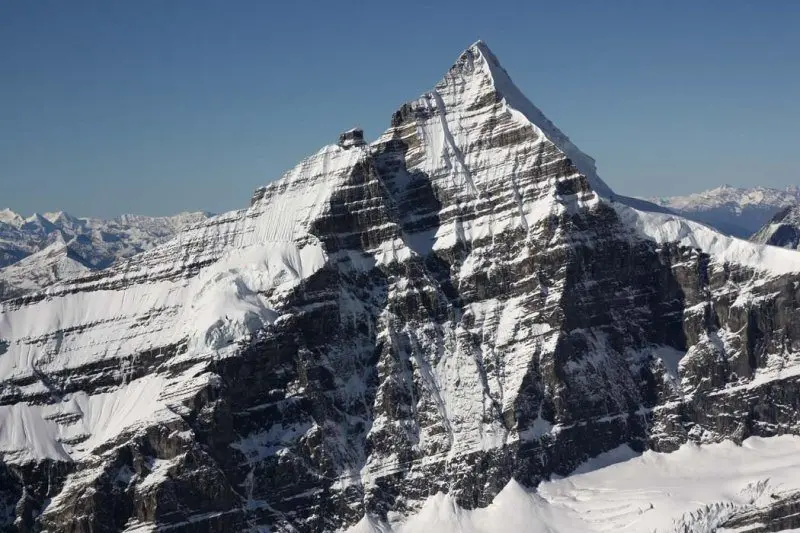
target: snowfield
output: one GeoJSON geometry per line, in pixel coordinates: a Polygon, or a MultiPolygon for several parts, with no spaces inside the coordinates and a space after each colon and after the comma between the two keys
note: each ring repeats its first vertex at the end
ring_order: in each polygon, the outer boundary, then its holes
{"type": "Polygon", "coordinates": [[[666,533],[690,531],[696,533],[732,533],[740,530],[720,529],[720,525],[736,513],[767,505],[776,495],[800,489],[800,436],[781,436],[769,438],[748,438],[740,447],[730,441],[708,445],[686,444],[674,453],[645,452],[639,455],[626,445],[588,461],[569,476],[544,482],[535,489],[527,489],[512,479],[488,507],[471,510],[462,509],[447,495],[440,493],[430,497],[416,515],[390,524],[382,524],[367,517],[346,532],[351,533],[586,533],[616,531],[631,533],[666,533]]]}

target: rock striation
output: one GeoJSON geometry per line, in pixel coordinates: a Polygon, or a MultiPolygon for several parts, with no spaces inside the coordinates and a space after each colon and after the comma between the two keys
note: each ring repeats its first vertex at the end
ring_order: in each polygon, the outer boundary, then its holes
{"type": "MultiPolygon", "coordinates": [[[[529,488],[553,474],[566,475],[586,459],[626,444],[635,449],[674,450],[681,445],[799,432],[800,389],[800,259],[795,252],[733,239],[669,213],[641,211],[614,194],[597,175],[594,163],[521,94],[484,42],[465,50],[433,90],[397,109],[387,130],[370,145],[353,129],[253,195],[249,208],[212,217],[136,257],[0,304],[0,531],[207,531],[342,531],[364,519],[380,526],[417,511],[427,497],[442,491],[465,509],[487,505],[513,479],[529,488]]],[[[758,515],[779,515],[792,512],[796,504],[789,500],[758,515]]]]}

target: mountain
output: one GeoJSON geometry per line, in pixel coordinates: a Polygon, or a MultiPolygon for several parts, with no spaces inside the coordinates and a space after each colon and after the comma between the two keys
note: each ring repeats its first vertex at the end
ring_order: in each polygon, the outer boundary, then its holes
{"type": "Polygon", "coordinates": [[[800,204],[795,204],[787,207],[779,212],[769,220],[770,221],[750,238],[753,242],[793,249],[800,249],[800,204]]]}
{"type": "Polygon", "coordinates": [[[168,217],[150,217],[134,215],[125,215],[109,220],[90,218],[78,218],[63,212],[38,214],[25,218],[8,209],[0,210],[0,300],[43,288],[48,285],[89,270],[105,268],[119,259],[130,257],[169,239],[182,230],[206,219],[210,215],[201,212],[180,214],[168,217]]]}
{"type": "Polygon", "coordinates": [[[71,243],[66,243],[60,236],[57,240],[45,248],[24,258],[19,261],[0,270],[0,301],[29,293],[51,285],[59,281],[66,280],[88,274],[93,269],[86,261],[73,247],[71,243]]]}
{"type": "Polygon", "coordinates": [[[0,267],[4,267],[45,248],[60,240],[67,242],[77,238],[76,246],[82,246],[88,263],[94,268],[104,268],[118,259],[132,256],[172,237],[181,230],[204,220],[211,215],[203,212],[186,213],[165,217],[153,217],[134,215],[125,215],[109,220],[93,218],[78,218],[63,212],[36,214],[26,218],[8,209],[2,209],[0,213],[0,267]]]}
{"type": "Polygon", "coordinates": [[[597,174],[594,163],[521,94],[484,42],[466,49],[433,90],[398,108],[382,136],[368,144],[359,130],[350,130],[253,195],[248,208],[212,217],[132,259],[0,305],[0,525],[7,531],[252,531],[523,531],[535,526],[553,531],[713,531],[720,527],[750,532],[796,528],[800,495],[793,458],[800,426],[800,253],[723,236],[709,227],[613,193],[597,174]]]}
{"type": "Polygon", "coordinates": [[[650,201],[692,220],[707,224],[724,233],[742,238],[747,238],[757,231],[777,213],[786,207],[800,203],[800,188],[793,186],[782,189],[764,187],[740,188],[724,185],[717,188],[685,196],[658,198],[649,198],[650,201]]]}

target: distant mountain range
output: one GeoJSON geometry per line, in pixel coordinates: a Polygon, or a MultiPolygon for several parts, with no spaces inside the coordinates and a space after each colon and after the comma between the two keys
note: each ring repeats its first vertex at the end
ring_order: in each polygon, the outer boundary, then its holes
{"type": "Polygon", "coordinates": [[[763,227],[774,215],[786,207],[800,203],[800,187],[792,186],[782,189],[764,187],[742,188],[725,185],[713,189],[684,196],[648,198],[648,200],[685,217],[711,226],[727,234],[742,238],[748,238],[763,227]]]}
{"type": "Polygon", "coordinates": [[[121,259],[130,257],[169,239],[179,232],[205,220],[210,215],[204,212],[182,213],[173,216],[157,217],[134,215],[124,215],[108,220],[72,216],[64,212],[37,214],[27,217],[4,208],[0,213],[0,300],[16,296],[86,272],[105,268],[121,259]]]}

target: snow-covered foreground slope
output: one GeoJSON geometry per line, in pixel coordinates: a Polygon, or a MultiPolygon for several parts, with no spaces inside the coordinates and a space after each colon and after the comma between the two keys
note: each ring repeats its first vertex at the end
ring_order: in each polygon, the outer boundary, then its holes
{"type": "MultiPolygon", "coordinates": [[[[435,531],[440,533],[592,533],[624,531],[632,533],[716,533],[757,530],[759,523],[738,523],[749,513],[754,516],[787,496],[800,494],[800,439],[796,435],[770,438],[749,438],[740,446],[729,441],[702,446],[687,444],[670,454],[647,451],[640,455],[624,445],[585,463],[569,476],[543,482],[535,489],[525,488],[513,479],[504,487],[488,507],[471,510],[464,510],[446,494],[440,493],[429,498],[418,513],[410,517],[398,517],[395,524],[382,524],[363,519],[347,533],[422,533],[435,531]]],[[[774,531],[791,531],[776,524],[774,531]]]]}
{"type": "MultiPolygon", "coordinates": [[[[277,195],[263,199],[251,209],[214,217],[168,243],[100,273],[72,279],[31,298],[27,305],[6,303],[0,316],[0,338],[9,342],[0,358],[0,374],[8,383],[31,376],[39,378],[24,386],[0,388],[0,397],[57,395],[43,375],[67,374],[58,388],[71,390],[81,385],[71,385],[70,371],[94,365],[110,373],[112,381],[121,380],[122,389],[135,385],[137,357],[146,352],[157,358],[170,356],[166,364],[178,367],[199,357],[221,356],[216,352],[251,336],[279,317],[272,308],[301,281],[325,266],[326,256],[317,239],[308,233],[304,224],[322,208],[319,200],[340,184],[334,179],[309,182],[308,177],[346,167],[361,158],[362,149],[347,151],[334,146],[325,148],[302,164],[272,188],[281,190],[280,203],[275,202],[277,195]],[[208,266],[187,276],[186,270],[204,264],[208,266]]],[[[30,408],[2,411],[10,439],[0,439],[0,450],[17,460],[71,457],[73,436],[63,435],[64,428],[51,421],[72,413],[72,406],[59,410],[30,408]],[[37,449],[58,451],[38,456],[37,449]]],[[[77,437],[90,437],[93,433],[80,430],[77,437]]],[[[153,414],[146,408],[139,413],[145,418],[153,414]]],[[[135,416],[126,418],[132,423],[141,421],[135,416]]]]}
{"type": "MultiPolygon", "coordinates": [[[[0,304],[0,526],[15,531],[342,531],[362,520],[378,524],[421,513],[428,498],[441,492],[464,509],[487,507],[511,480],[529,488],[575,469],[584,460],[622,446],[673,452],[687,442],[705,443],[800,432],[800,254],[740,241],[612,193],[598,175],[592,159],[581,152],[523,96],[483,42],[463,52],[435,88],[396,110],[386,131],[369,145],[357,129],[346,133],[252,196],[250,207],[209,218],[138,256],[0,304]]],[[[770,520],[788,516],[790,503],[770,520]]]]}
{"type": "Polygon", "coordinates": [[[724,185],[717,188],[685,196],[658,198],[649,198],[651,202],[670,209],[676,213],[696,221],[707,224],[724,233],[743,238],[747,238],[760,229],[770,218],[786,207],[800,203],[800,188],[795,186],[784,189],[778,189],[765,187],[741,188],[724,185]]]}

